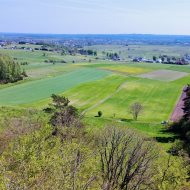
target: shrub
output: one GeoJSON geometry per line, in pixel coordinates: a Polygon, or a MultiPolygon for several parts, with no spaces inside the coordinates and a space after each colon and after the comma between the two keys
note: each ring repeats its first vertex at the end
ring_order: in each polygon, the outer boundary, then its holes
{"type": "Polygon", "coordinates": [[[103,115],[102,111],[98,111],[98,117],[101,117],[103,115]]]}

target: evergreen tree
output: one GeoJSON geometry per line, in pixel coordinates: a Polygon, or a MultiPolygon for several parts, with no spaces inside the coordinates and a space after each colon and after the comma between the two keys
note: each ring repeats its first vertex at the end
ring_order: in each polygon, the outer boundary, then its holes
{"type": "Polygon", "coordinates": [[[70,127],[74,127],[78,128],[82,127],[82,124],[80,120],[80,116],[77,109],[74,106],[70,105],[69,104],[70,100],[69,102],[68,98],[53,94],[52,93],[51,99],[52,97],[52,104],[50,104],[50,107],[44,109],[45,112],[51,114],[51,117],[49,121],[53,128],[53,135],[56,135],[58,131],[58,128],[63,127],[61,128],[65,127],[69,128],[70,127]]]}

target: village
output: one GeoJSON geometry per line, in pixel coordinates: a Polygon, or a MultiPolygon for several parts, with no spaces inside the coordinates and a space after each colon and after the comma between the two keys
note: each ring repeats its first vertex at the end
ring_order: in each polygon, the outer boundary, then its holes
{"type": "Polygon", "coordinates": [[[138,62],[153,63],[171,64],[182,65],[186,65],[190,64],[190,55],[187,54],[185,55],[184,56],[180,58],[176,57],[170,57],[166,55],[158,56],[160,57],[153,56],[153,58],[151,59],[147,59],[143,57],[136,57],[131,60],[134,62],[138,62]]]}

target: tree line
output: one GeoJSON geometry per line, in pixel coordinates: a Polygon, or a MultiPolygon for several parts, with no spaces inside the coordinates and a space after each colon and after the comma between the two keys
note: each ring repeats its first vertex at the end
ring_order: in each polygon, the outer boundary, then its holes
{"type": "Polygon", "coordinates": [[[14,61],[9,57],[8,56],[0,55],[0,83],[3,83],[16,82],[20,80],[24,80],[22,79],[28,75],[26,73],[25,70],[22,70],[20,65],[18,65],[20,64],[14,61]]]}
{"type": "Polygon", "coordinates": [[[177,122],[173,123],[168,130],[178,135],[179,136],[179,140],[177,140],[175,144],[172,148],[171,150],[174,154],[178,154],[181,152],[179,151],[185,150],[188,154],[190,157],[190,86],[189,83],[184,91],[185,93],[186,94],[184,100],[183,98],[184,103],[183,112],[184,113],[182,118],[177,122]]]}

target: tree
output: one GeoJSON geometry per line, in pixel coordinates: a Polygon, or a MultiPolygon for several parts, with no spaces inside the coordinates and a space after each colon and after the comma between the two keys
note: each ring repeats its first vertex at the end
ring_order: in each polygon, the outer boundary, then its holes
{"type": "Polygon", "coordinates": [[[69,128],[70,127],[74,127],[78,128],[82,127],[82,124],[80,119],[80,115],[78,114],[78,110],[73,106],[69,105],[70,101],[69,102],[68,98],[53,94],[52,95],[52,101],[53,101],[49,108],[44,109],[45,112],[51,114],[51,118],[50,118],[49,122],[53,127],[54,130],[52,134],[55,135],[57,134],[58,130],[58,128],[63,127],[69,128]]]}
{"type": "Polygon", "coordinates": [[[24,68],[22,74],[24,77],[28,77],[27,73],[26,72],[24,68]]]}
{"type": "Polygon", "coordinates": [[[169,57],[167,57],[167,62],[170,63],[171,62],[171,58],[169,57]]]}
{"type": "Polygon", "coordinates": [[[156,61],[157,59],[157,57],[155,56],[153,56],[153,61],[156,61]]]}
{"type": "Polygon", "coordinates": [[[143,110],[143,107],[141,103],[137,102],[136,102],[132,104],[130,108],[130,112],[133,116],[134,120],[137,120],[139,115],[143,110]]]}
{"type": "Polygon", "coordinates": [[[98,111],[98,117],[101,117],[103,113],[101,112],[103,111],[98,111]]]}
{"type": "Polygon", "coordinates": [[[34,131],[27,135],[25,135],[21,138],[14,141],[14,143],[10,145],[10,147],[0,158],[0,189],[7,189],[11,190],[16,189],[48,189],[81,190],[98,189],[95,183],[97,170],[98,166],[96,160],[93,150],[90,146],[86,146],[85,141],[81,143],[78,139],[74,142],[68,141],[64,141],[64,143],[61,143],[59,138],[51,137],[51,129],[49,126],[45,126],[36,131],[34,131]]]}
{"type": "Polygon", "coordinates": [[[164,56],[161,57],[162,62],[166,61],[165,60],[164,56]]]}
{"type": "Polygon", "coordinates": [[[190,119],[190,85],[188,84],[186,89],[184,91],[186,95],[187,96],[183,99],[184,103],[183,112],[184,110],[184,116],[183,117],[185,121],[189,121],[190,119]]]}
{"type": "Polygon", "coordinates": [[[16,82],[23,79],[24,76],[22,74],[21,68],[19,64],[13,61],[10,57],[6,56],[4,56],[0,55],[0,81],[1,83],[16,82]]]}
{"type": "Polygon", "coordinates": [[[150,188],[154,181],[151,180],[155,173],[153,168],[151,169],[153,162],[156,158],[157,154],[154,150],[154,144],[149,145],[145,140],[141,138],[136,136],[136,135],[129,131],[120,130],[115,128],[109,128],[105,133],[101,140],[99,149],[101,161],[101,169],[103,178],[103,182],[102,189],[107,190],[134,190],[143,188],[146,189],[150,188]]]}
{"type": "Polygon", "coordinates": [[[87,50],[87,54],[90,55],[94,55],[94,51],[92,50],[87,50]]]}

